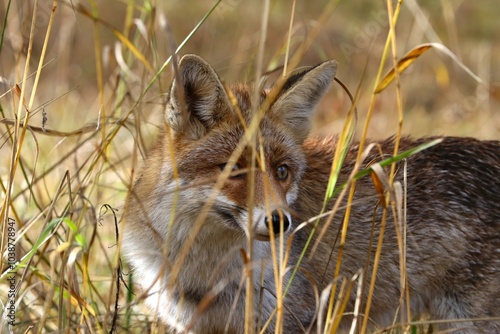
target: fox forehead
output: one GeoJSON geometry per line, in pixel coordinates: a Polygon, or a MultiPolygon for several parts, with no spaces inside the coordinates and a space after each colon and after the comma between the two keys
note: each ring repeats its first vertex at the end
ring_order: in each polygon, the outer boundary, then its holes
{"type": "MultiPolygon", "coordinates": [[[[242,115],[247,123],[250,121],[254,113],[252,109],[252,105],[253,91],[247,84],[241,83],[234,83],[226,86],[226,87],[231,95],[236,99],[237,106],[242,113],[242,115]]],[[[261,89],[258,95],[258,102],[260,106],[267,97],[267,90],[261,89]]]]}
{"type": "MultiPolygon", "coordinates": [[[[226,164],[233,153],[243,139],[245,132],[244,127],[240,124],[221,124],[201,139],[197,141],[178,146],[176,150],[178,169],[180,174],[196,178],[208,176],[223,164],[226,164]]],[[[270,124],[264,118],[260,129],[256,149],[258,157],[256,163],[256,167],[263,162],[266,168],[273,169],[285,163],[293,173],[294,177],[301,178],[306,164],[304,155],[301,149],[290,136],[281,129],[270,124]],[[263,155],[264,161],[260,161],[260,151],[263,155]]],[[[248,167],[251,163],[249,159],[251,151],[251,147],[245,147],[239,157],[236,157],[236,161],[243,167],[248,167]]]]}

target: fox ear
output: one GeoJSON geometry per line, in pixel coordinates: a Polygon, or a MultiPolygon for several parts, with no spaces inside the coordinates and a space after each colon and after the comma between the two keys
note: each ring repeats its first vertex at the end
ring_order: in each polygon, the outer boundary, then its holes
{"type": "Polygon", "coordinates": [[[272,108],[272,117],[277,117],[293,134],[298,144],[302,143],[308,135],[311,129],[313,112],[316,106],[327,91],[335,76],[337,65],[336,61],[327,61],[309,70],[299,73],[293,75],[286,80],[277,99],[272,108]]]}
{"type": "Polygon", "coordinates": [[[195,55],[184,55],[179,63],[178,73],[172,83],[167,101],[166,112],[166,119],[170,127],[178,134],[183,134],[194,140],[199,139],[203,136],[222,120],[230,116],[230,103],[228,99],[224,88],[219,78],[211,66],[201,58],[195,55]]]}

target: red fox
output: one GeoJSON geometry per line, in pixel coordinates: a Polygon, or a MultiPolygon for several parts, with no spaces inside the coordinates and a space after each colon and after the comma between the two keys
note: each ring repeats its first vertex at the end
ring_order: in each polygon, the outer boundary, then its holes
{"type": "MultiPolygon", "coordinates": [[[[225,86],[210,65],[198,56],[186,55],[181,60],[167,100],[165,115],[167,128],[146,160],[128,201],[122,250],[132,267],[135,279],[144,289],[147,303],[175,333],[245,333],[245,323],[248,331],[293,333],[316,332],[328,326],[324,298],[335,292],[332,285],[337,283],[336,297],[338,301],[341,281],[363,273],[365,285],[348,290],[339,330],[357,332],[364,317],[368,317],[370,331],[426,316],[434,328],[455,333],[500,333],[500,142],[463,138],[443,137],[441,142],[397,163],[395,181],[405,185],[406,199],[404,236],[399,236],[392,213],[386,215],[387,221],[373,289],[367,287],[374,269],[376,249],[384,214],[380,192],[368,176],[356,181],[353,201],[342,200],[328,226],[325,218],[313,219],[321,213],[338,139],[334,137],[324,139],[308,138],[314,109],[335,78],[336,62],[329,61],[290,76],[274,89],[258,92],[243,84],[225,86]],[[350,212],[345,242],[339,241],[347,208],[350,212]],[[371,295],[370,314],[363,314],[367,299],[371,295]],[[404,250],[405,271],[402,276],[401,255],[402,246],[404,250]],[[402,277],[407,277],[407,288],[402,287],[402,277]]],[[[364,168],[394,153],[394,138],[378,142],[361,163],[364,168]]],[[[359,143],[351,143],[347,152],[336,184],[346,183],[355,166],[359,143]]],[[[431,140],[402,138],[400,152],[431,140]]],[[[325,210],[331,210],[336,200],[334,196],[325,210]]]]}

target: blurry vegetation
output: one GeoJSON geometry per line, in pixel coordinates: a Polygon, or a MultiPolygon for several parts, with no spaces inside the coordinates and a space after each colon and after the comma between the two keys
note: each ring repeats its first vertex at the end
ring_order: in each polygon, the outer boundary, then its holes
{"type": "MultiPolygon", "coordinates": [[[[120,220],[123,205],[139,163],[162,126],[162,105],[172,77],[171,66],[159,72],[170,54],[168,37],[178,46],[210,10],[217,1],[170,1],[96,0],[67,1],[1,0],[0,17],[5,24],[0,53],[0,194],[2,210],[2,252],[0,301],[7,303],[6,217],[16,221],[16,253],[18,261],[28,255],[17,269],[18,296],[15,332],[109,332],[113,327],[118,260],[114,215],[106,203],[116,210],[116,220],[120,220]],[[169,22],[172,37],[159,25],[163,14],[169,22]],[[46,50],[38,84],[35,90],[35,74],[42,60],[44,46],[46,50]],[[23,132],[23,123],[28,111],[28,127],[23,132]],[[45,40],[51,19],[50,40],[45,40]],[[24,74],[28,79],[22,92],[24,74]],[[53,4],[57,7],[51,20],[53,4]],[[12,160],[17,151],[18,159],[12,160]]],[[[403,5],[396,32],[399,57],[423,42],[440,42],[449,48],[465,65],[482,78],[484,84],[479,84],[448,57],[434,50],[426,52],[401,77],[404,119],[403,133],[417,136],[445,134],[499,139],[500,117],[498,106],[500,99],[500,8],[496,0],[466,1],[407,0],[403,5]]],[[[300,66],[314,65],[327,59],[336,59],[339,63],[337,76],[353,93],[361,84],[361,94],[358,104],[358,131],[362,129],[389,27],[385,1],[345,1],[339,1],[334,12],[300,62],[300,66]]],[[[195,53],[205,58],[226,81],[253,81],[263,8],[259,1],[223,0],[178,53],[195,53]]],[[[270,76],[269,83],[282,71],[290,21],[291,1],[271,1],[264,57],[264,71],[279,70],[270,76]]],[[[316,135],[331,135],[339,132],[351,103],[339,85],[334,85],[317,113],[316,135]]],[[[377,139],[397,132],[396,94],[394,84],[377,98],[368,134],[377,139]]],[[[294,18],[290,48],[292,55],[309,35],[328,2],[298,0],[294,18]]],[[[118,332],[157,327],[148,321],[144,307],[128,295],[122,283],[116,325],[118,332]]],[[[386,60],[384,73],[393,66],[390,54],[386,60]]],[[[130,278],[125,268],[124,282],[130,278]]]]}

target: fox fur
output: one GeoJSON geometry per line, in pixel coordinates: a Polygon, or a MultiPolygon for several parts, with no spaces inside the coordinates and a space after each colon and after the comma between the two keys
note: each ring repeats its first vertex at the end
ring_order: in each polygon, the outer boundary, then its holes
{"type": "MultiPolygon", "coordinates": [[[[335,78],[336,62],[330,61],[291,76],[271,90],[258,92],[259,106],[252,106],[254,91],[244,84],[225,86],[210,65],[196,55],[186,55],[181,60],[167,100],[165,115],[167,128],[146,160],[127,203],[122,250],[132,267],[135,280],[142,286],[148,306],[176,333],[243,333],[245,329],[247,291],[253,291],[252,330],[260,331],[269,319],[265,332],[301,333],[316,332],[325,322],[324,312],[320,313],[319,295],[335,282],[354,277],[361,272],[366,279],[358,298],[355,287],[350,295],[339,327],[342,332],[351,329],[357,299],[365,306],[383,214],[380,192],[368,175],[357,180],[340,267],[340,277],[334,277],[340,247],[340,235],[347,202],[343,200],[320,241],[317,237],[327,218],[321,220],[283,301],[282,322],[277,323],[275,312],[278,291],[272,250],[288,254],[287,270],[282,270],[282,288],[286,287],[314,226],[314,218],[321,213],[338,138],[308,138],[314,109],[335,78]],[[258,127],[254,139],[245,137],[255,121],[258,127]],[[253,281],[244,280],[252,270],[253,281]],[[250,144],[253,139],[256,144],[253,152],[250,144]]],[[[364,316],[369,316],[370,329],[380,329],[404,319],[407,311],[400,299],[408,297],[412,319],[425,315],[436,321],[434,330],[449,330],[455,333],[500,333],[500,142],[465,138],[443,137],[441,142],[397,163],[395,181],[404,185],[407,196],[405,239],[406,273],[409,296],[401,288],[400,247],[393,217],[389,209],[369,315],[363,315],[364,307],[360,308],[359,323],[364,316]]],[[[389,156],[394,150],[394,138],[377,143],[362,162],[362,169],[389,156]]],[[[359,144],[351,143],[339,175],[338,185],[347,181],[355,165],[359,144]]],[[[413,139],[402,138],[399,150],[404,151],[429,141],[434,138],[413,139]]],[[[331,209],[335,202],[333,197],[326,209],[331,209]]]]}

